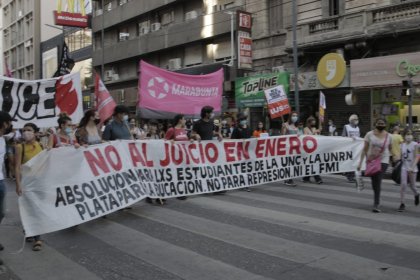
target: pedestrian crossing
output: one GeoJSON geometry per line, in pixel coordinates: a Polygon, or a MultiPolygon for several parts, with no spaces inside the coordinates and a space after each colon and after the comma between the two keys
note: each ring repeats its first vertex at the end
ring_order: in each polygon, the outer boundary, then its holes
{"type": "Polygon", "coordinates": [[[185,201],[170,199],[165,206],[150,205],[143,202],[136,204],[130,211],[122,211],[73,228],[43,236],[45,244],[42,252],[32,252],[28,243],[21,254],[10,254],[19,248],[22,235],[17,215],[17,208],[14,193],[8,193],[8,216],[0,227],[0,240],[7,248],[0,256],[6,264],[0,269],[0,279],[172,279],[369,279],[420,279],[420,207],[415,207],[411,201],[407,205],[407,211],[402,213],[395,211],[399,205],[399,187],[386,180],[382,193],[382,214],[370,213],[373,195],[368,182],[364,191],[358,193],[354,186],[339,176],[325,176],[323,185],[299,183],[297,187],[288,187],[280,183],[269,184],[252,188],[252,192],[233,191],[223,195],[206,195],[191,197],[185,201]]]}

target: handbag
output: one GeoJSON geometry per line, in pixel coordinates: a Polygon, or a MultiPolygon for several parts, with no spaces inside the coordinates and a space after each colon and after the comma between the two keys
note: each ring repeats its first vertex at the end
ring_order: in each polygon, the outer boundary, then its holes
{"type": "Polygon", "coordinates": [[[401,182],[401,176],[402,162],[400,159],[395,165],[393,169],[391,177],[394,182],[398,184],[402,183],[401,182]]]}
{"type": "Polygon", "coordinates": [[[366,165],[365,176],[371,177],[381,172],[382,168],[381,161],[382,160],[381,155],[383,152],[385,148],[385,146],[388,140],[388,133],[386,138],[379,154],[379,156],[373,159],[369,160],[366,161],[366,165]]]}

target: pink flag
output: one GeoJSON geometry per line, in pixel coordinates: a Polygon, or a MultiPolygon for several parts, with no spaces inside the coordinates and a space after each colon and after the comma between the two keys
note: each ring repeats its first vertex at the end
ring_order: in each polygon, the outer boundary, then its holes
{"type": "Polygon", "coordinates": [[[201,108],[208,105],[213,107],[215,112],[221,112],[221,107],[223,91],[223,81],[224,79],[223,68],[213,73],[202,75],[189,75],[167,71],[142,61],[140,63],[140,71],[139,102],[140,112],[143,117],[151,117],[155,118],[159,116],[163,117],[173,114],[179,113],[198,116],[200,114],[201,108]]]}
{"type": "Polygon", "coordinates": [[[12,74],[8,65],[7,60],[5,60],[5,67],[4,76],[8,77],[12,77],[12,74]]]}
{"type": "Polygon", "coordinates": [[[100,75],[96,74],[95,81],[95,90],[96,110],[98,111],[101,122],[102,123],[104,122],[113,115],[114,108],[116,107],[116,104],[109,92],[106,88],[99,76],[100,75]]]}

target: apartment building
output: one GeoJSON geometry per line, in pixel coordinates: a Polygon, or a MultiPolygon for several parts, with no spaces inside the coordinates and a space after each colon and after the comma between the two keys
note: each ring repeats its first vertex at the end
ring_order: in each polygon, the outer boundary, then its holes
{"type": "MultiPolygon", "coordinates": [[[[293,72],[292,37],[292,1],[280,0],[183,0],[132,1],[128,0],[94,0],[93,37],[93,65],[98,72],[102,72],[107,85],[118,102],[135,107],[137,101],[138,63],[140,59],[170,70],[196,74],[207,73],[221,67],[225,67],[225,95],[230,107],[234,107],[234,82],[237,77],[258,75],[281,71],[293,72]],[[238,70],[236,62],[227,67],[231,57],[230,16],[227,11],[243,10],[252,14],[252,49],[253,67],[249,70],[238,70]]],[[[420,38],[416,35],[420,28],[420,0],[297,0],[297,34],[300,98],[302,119],[317,113],[319,90],[323,91],[327,99],[327,117],[334,119],[339,127],[345,124],[351,112],[359,114],[362,120],[362,130],[367,131],[371,126],[371,121],[378,116],[384,116],[391,122],[406,123],[407,105],[405,101],[399,104],[397,115],[386,114],[391,101],[382,97],[388,92],[387,96],[397,96],[401,91],[401,81],[410,77],[402,77],[395,73],[396,66],[394,60],[410,60],[406,65],[420,65],[416,53],[420,51],[420,38]],[[320,58],[329,53],[340,53],[347,65],[345,80],[337,86],[329,88],[320,85],[316,71],[320,58]],[[367,83],[363,77],[383,83],[367,83]],[[346,95],[353,93],[351,102],[346,101],[346,95]],[[379,68],[387,66],[388,76],[379,68]],[[363,66],[370,70],[361,72],[363,66]],[[384,66],[379,63],[390,61],[384,66]]],[[[267,114],[264,107],[250,109],[255,115],[267,114]]],[[[290,100],[294,101],[294,88],[291,87],[290,100]]],[[[420,108],[415,107],[414,115],[420,115],[420,108]]],[[[418,75],[410,75],[416,85],[418,75]]],[[[237,54],[237,42],[235,41],[235,58],[237,54]]]]}
{"type": "Polygon", "coordinates": [[[40,78],[40,48],[41,28],[40,19],[41,17],[40,0],[2,0],[3,32],[3,51],[4,59],[8,65],[13,77],[24,79],[33,79],[40,78]]]}
{"type": "Polygon", "coordinates": [[[185,1],[167,0],[146,1],[112,0],[94,1],[94,8],[92,26],[94,39],[93,63],[95,68],[99,73],[103,71],[104,81],[118,103],[125,104],[136,110],[139,64],[140,59],[166,69],[193,74],[203,74],[215,71],[221,67],[225,67],[225,90],[228,99],[234,101],[232,83],[237,75],[241,75],[234,62],[231,67],[227,66],[231,59],[231,16],[228,11],[245,9],[245,0],[238,1],[192,0],[185,1]]]}
{"type": "MultiPolygon", "coordinates": [[[[302,119],[317,114],[319,92],[323,91],[327,99],[327,117],[332,118],[340,128],[347,122],[350,114],[355,113],[359,114],[363,132],[371,129],[373,120],[378,117],[384,117],[391,123],[406,124],[408,111],[407,96],[401,96],[402,81],[408,79],[406,68],[420,66],[420,38],[417,34],[420,30],[420,1],[408,0],[297,0],[297,34],[300,98],[302,119]],[[326,88],[320,85],[317,75],[317,67],[321,58],[328,53],[338,53],[342,55],[347,65],[347,72],[342,84],[332,88],[326,88]],[[352,102],[346,102],[345,98],[349,93],[353,93],[352,102]],[[400,63],[406,61],[405,65],[400,63]]],[[[246,10],[253,14],[253,72],[248,75],[257,75],[278,70],[286,70],[293,73],[292,44],[293,40],[292,19],[292,1],[280,0],[270,0],[268,1],[247,1],[246,10]]],[[[420,118],[420,98],[414,95],[413,117],[420,118]]],[[[411,72],[414,85],[420,84],[420,75],[411,72]]],[[[291,82],[291,102],[294,98],[293,76],[291,82]]]]}

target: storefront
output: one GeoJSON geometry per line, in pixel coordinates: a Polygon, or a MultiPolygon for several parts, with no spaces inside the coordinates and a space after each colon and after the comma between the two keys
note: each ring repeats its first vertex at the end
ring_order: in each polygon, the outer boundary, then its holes
{"type": "Polygon", "coordinates": [[[372,126],[375,119],[380,118],[385,118],[391,126],[398,123],[404,126],[408,125],[408,97],[402,85],[403,81],[412,80],[414,88],[411,92],[413,95],[413,122],[415,130],[420,134],[420,126],[418,123],[420,116],[420,92],[415,86],[420,84],[420,52],[415,53],[410,53],[363,59],[351,61],[351,75],[352,79],[351,84],[355,91],[367,90],[371,95],[371,108],[372,126]]]}
{"type": "MultiPolygon", "coordinates": [[[[273,73],[247,77],[242,77],[235,80],[235,101],[236,105],[240,111],[245,111],[249,112],[250,122],[251,128],[255,128],[260,120],[264,123],[266,128],[272,129],[272,135],[276,135],[280,134],[281,122],[281,118],[271,120],[268,114],[266,98],[265,99],[264,90],[266,89],[275,87],[282,84],[287,94],[289,91],[289,74],[286,72],[279,72],[277,73],[273,73]]],[[[289,102],[293,101],[289,97],[289,102]]]]}
{"type": "MultiPolygon", "coordinates": [[[[350,71],[341,55],[334,53],[329,53],[322,57],[317,66],[317,71],[309,71],[299,73],[298,78],[300,109],[301,121],[305,122],[308,117],[313,116],[318,118],[320,91],[325,95],[326,101],[325,121],[323,125],[323,134],[327,134],[327,123],[329,119],[333,120],[337,128],[337,132],[341,134],[343,126],[348,123],[348,119],[351,114],[358,114],[361,118],[361,125],[363,131],[367,130],[370,125],[366,118],[370,113],[369,104],[371,99],[366,96],[362,96],[358,98],[357,102],[350,106],[346,101],[346,95],[351,94],[350,81],[350,71]]],[[[295,85],[294,75],[291,75],[290,84],[291,91],[293,94],[295,85]]]]}

